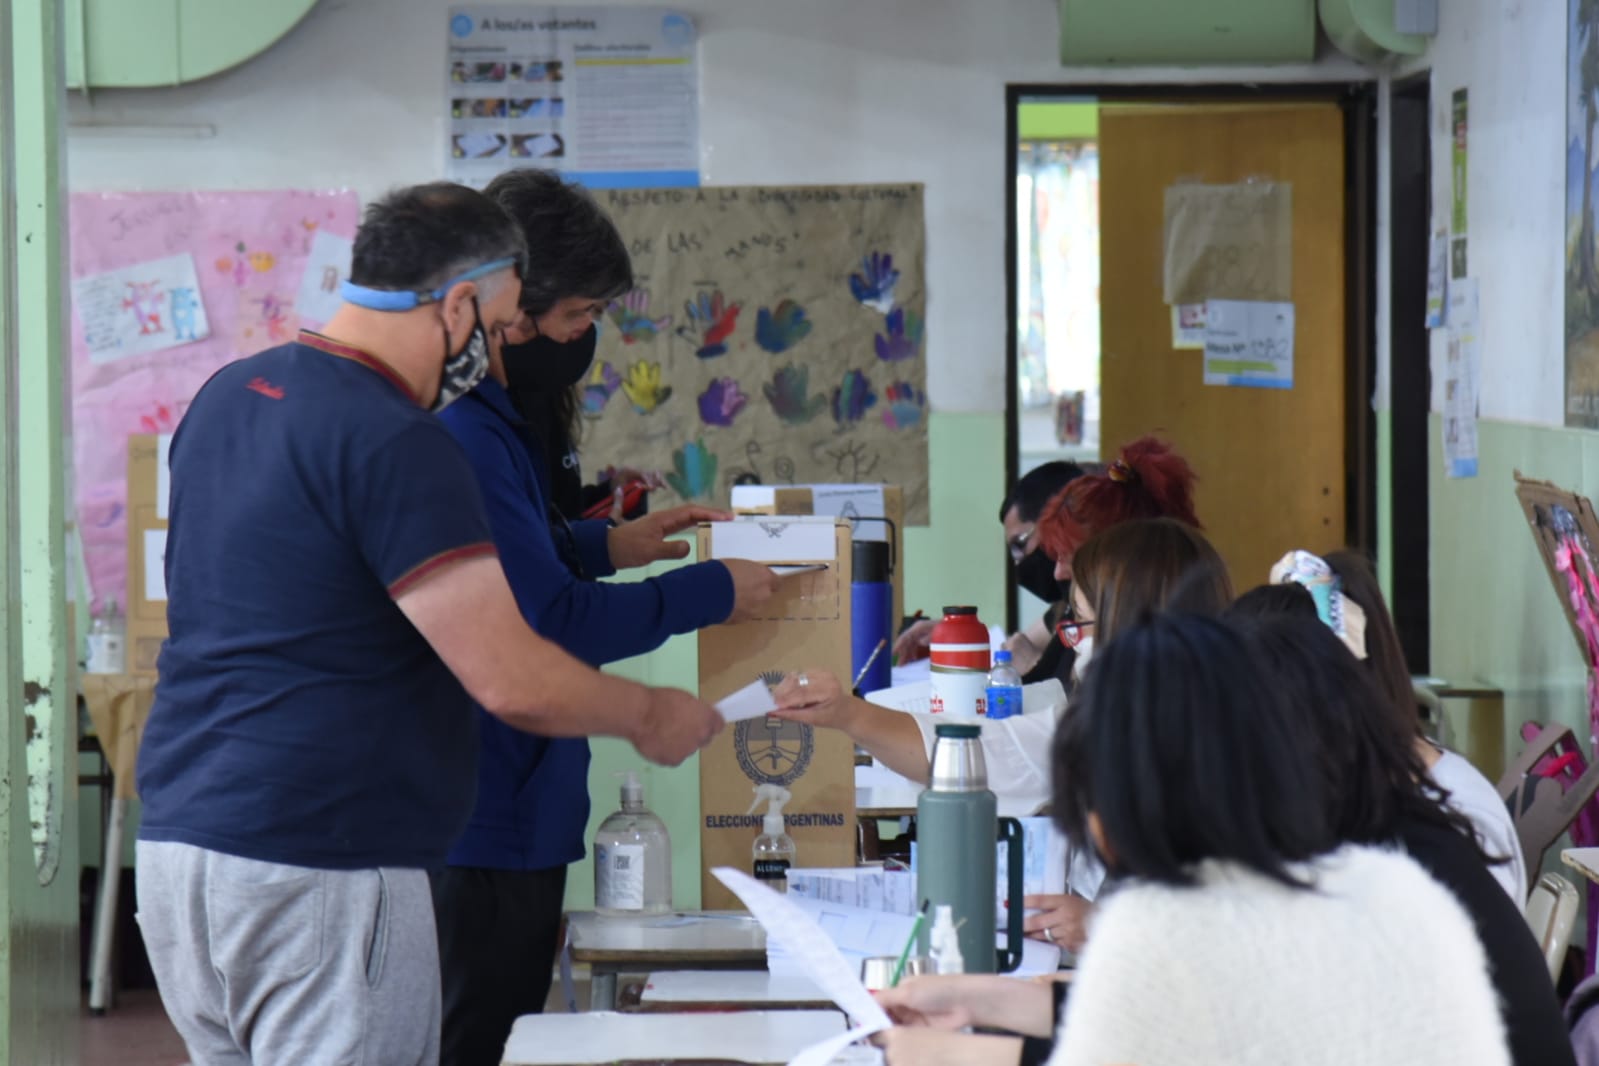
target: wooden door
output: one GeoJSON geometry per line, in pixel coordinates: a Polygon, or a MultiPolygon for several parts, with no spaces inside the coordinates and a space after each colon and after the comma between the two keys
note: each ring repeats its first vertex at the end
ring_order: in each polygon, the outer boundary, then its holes
{"type": "Polygon", "coordinates": [[[1103,458],[1110,461],[1121,444],[1151,432],[1165,436],[1192,463],[1200,478],[1195,501],[1198,514],[1241,591],[1267,580],[1270,567],[1289,548],[1330,551],[1345,541],[1345,164],[1343,114],[1333,103],[1255,106],[1105,107],[1100,118],[1101,308],[1102,319],[1101,434],[1103,458]],[[1176,182],[1234,183],[1252,177],[1292,184],[1292,296],[1295,307],[1294,382],[1287,390],[1204,385],[1200,350],[1174,350],[1170,309],[1162,302],[1164,190],[1176,182]]]}

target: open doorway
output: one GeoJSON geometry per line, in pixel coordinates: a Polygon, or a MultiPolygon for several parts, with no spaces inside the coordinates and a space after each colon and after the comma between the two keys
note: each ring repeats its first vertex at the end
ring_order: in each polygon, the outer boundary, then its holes
{"type": "MultiPolygon", "coordinates": [[[[1275,555],[1295,546],[1324,551],[1347,545],[1370,551],[1375,541],[1375,436],[1370,400],[1374,360],[1373,294],[1375,90],[1370,84],[1300,86],[1010,86],[1007,95],[1007,270],[1010,299],[1007,442],[1010,481],[1046,462],[1063,458],[1087,465],[1112,458],[1121,444],[1152,432],[1168,437],[1199,471],[1198,511],[1240,587],[1262,582],[1275,555]],[[1213,372],[1203,349],[1205,303],[1174,305],[1166,300],[1164,206],[1170,190],[1190,185],[1275,188],[1291,206],[1285,247],[1292,265],[1263,280],[1261,301],[1286,310],[1294,357],[1270,384],[1213,372]]],[[[1046,606],[1012,584],[1008,625],[1031,622],[1046,606]]]]}

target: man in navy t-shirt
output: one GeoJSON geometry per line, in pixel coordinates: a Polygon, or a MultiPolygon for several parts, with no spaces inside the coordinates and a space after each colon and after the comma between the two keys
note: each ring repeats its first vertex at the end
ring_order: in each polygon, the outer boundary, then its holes
{"type": "Polygon", "coordinates": [[[140,921],[165,1004],[195,1062],[433,1064],[438,1055],[439,974],[426,868],[440,866],[473,805],[477,743],[473,700],[512,726],[550,736],[613,735],[630,739],[646,757],[674,764],[705,744],[721,725],[715,711],[683,692],[650,689],[598,674],[535,635],[521,618],[499,563],[470,464],[433,414],[479,382],[504,329],[516,319],[524,245],[516,226],[490,200],[462,187],[442,184],[403,189],[370,206],[356,239],[346,302],[325,331],[227,365],[200,390],[173,439],[167,567],[169,636],[138,765],[144,812],[137,855],[140,921]]]}

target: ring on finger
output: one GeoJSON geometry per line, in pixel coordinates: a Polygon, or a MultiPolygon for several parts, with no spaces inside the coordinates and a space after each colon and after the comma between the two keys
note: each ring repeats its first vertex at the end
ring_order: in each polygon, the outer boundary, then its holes
{"type": "Polygon", "coordinates": [[[1044,931],[1045,938],[1052,944],[1056,942],[1052,927],[1046,927],[1044,931]]]}
{"type": "Polygon", "coordinates": [[[806,673],[802,671],[797,676],[796,681],[797,687],[803,690],[808,688],[810,681],[806,673]]]}

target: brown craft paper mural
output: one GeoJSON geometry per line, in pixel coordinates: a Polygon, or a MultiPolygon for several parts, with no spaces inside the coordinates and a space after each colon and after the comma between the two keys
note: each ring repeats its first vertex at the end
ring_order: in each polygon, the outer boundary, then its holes
{"type": "Polygon", "coordinates": [[[584,458],[591,470],[610,465],[662,469],[673,492],[683,499],[726,505],[731,485],[745,480],[775,485],[833,482],[885,482],[904,486],[907,522],[924,525],[928,519],[926,364],[923,194],[921,185],[750,187],[604,191],[596,194],[619,228],[634,258],[635,289],[610,305],[593,368],[584,384],[584,458]]]}

